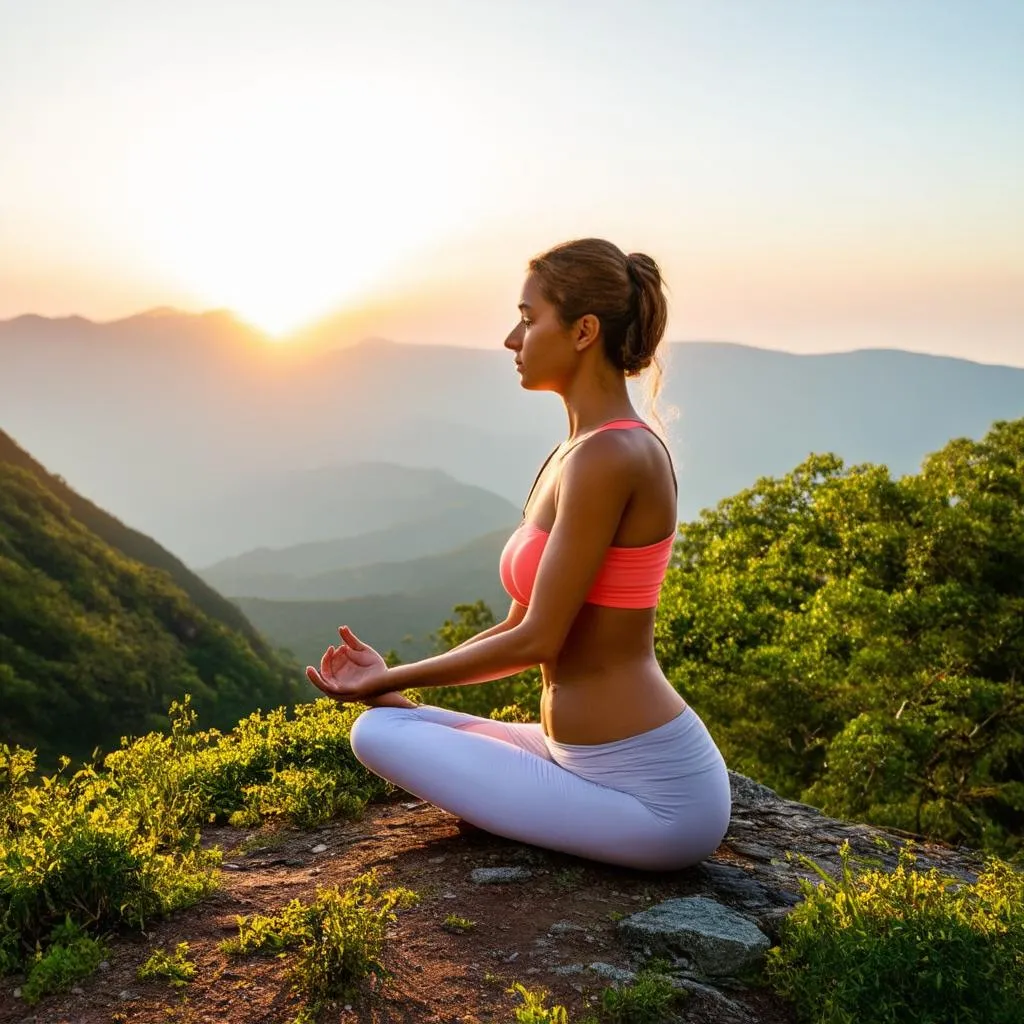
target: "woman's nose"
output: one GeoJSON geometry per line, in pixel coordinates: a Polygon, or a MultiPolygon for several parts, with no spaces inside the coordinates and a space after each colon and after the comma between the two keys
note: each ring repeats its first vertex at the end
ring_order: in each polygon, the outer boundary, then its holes
{"type": "Polygon", "coordinates": [[[514,351],[518,349],[521,345],[521,324],[517,324],[515,328],[510,332],[503,343],[504,347],[514,351]]]}

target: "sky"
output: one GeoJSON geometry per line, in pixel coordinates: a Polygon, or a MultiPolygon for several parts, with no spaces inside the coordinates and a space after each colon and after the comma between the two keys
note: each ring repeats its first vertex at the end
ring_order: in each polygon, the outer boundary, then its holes
{"type": "Polygon", "coordinates": [[[1024,1],[1016,0],[538,0],[499,4],[473,0],[89,0],[0,0],[0,320],[26,313],[113,320],[159,305],[195,311],[221,307],[278,336],[332,313],[345,337],[376,335],[403,341],[495,346],[513,324],[529,257],[566,238],[598,234],[659,261],[670,293],[670,340],[723,340],[802,353],[884,346],[1024,366],[1024,1]]]}

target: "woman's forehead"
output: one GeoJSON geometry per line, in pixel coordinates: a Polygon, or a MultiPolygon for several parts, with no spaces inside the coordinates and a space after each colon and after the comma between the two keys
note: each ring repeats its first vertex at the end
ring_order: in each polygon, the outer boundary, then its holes
{"type": "Polygon", "coordinates": [[[521,292],[521,300],[519,305],[535,306],[544,300],[534,273],[531,272],[526,278],[523,284],[521,292]]]}

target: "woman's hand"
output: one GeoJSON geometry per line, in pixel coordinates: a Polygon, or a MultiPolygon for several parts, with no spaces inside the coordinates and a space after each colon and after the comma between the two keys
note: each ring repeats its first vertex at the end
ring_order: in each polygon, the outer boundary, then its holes
{"type": "Polygon", "coordinates": [[[371,647],[361,642],[347,626],[341,626],[338,631],[343,643],[337,647],[331,646],[325,651],[318,669],[308,665],[306,671],[307,678],[325,694],[342,702],[359,702],[372,703],[375,698],[387,692],[389,688],[387,679],[388,669],[383,657],[371,647]]]}

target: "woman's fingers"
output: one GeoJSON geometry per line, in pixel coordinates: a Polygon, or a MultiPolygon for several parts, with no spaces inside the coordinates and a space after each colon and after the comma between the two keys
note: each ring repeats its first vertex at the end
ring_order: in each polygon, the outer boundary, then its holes
{"type": "Polygon", "coordinates": [[[347,625],[341,625],[338,630],[339,634],[345,643],[349,645],[354,650],[359,651],[364,650],[366,646],[354,634],[347,625]]]}
{"type": "Polygon", "coordinates": [[[334,692],[326,682],[318,671],[312,666],[307,666],[306,671],[306,675],[309,681],[315,685],[316,687],[329,696],[334,696],[334,692]]]}
{"type": "Polygon", "coordinates": [[[329,646],[322,656],[319,668],[319,672],[322,677],[332,674],[332,662],[335,649],[333,646],[329,646]]]}

